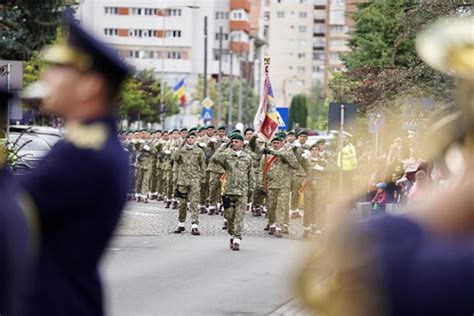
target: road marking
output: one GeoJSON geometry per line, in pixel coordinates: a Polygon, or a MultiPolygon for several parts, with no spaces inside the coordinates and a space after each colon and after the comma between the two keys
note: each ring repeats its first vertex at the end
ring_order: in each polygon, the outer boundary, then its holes
{"type": "Polygon", "coordinates": [[[124,211],[124,213],[128,214],[144,216],[158,216],[158,214],[148,213],[144,212],[130,211],[124,211]]]}
{"type": "Polygon", "coordinates": [[[122,249],[120,248],[106,248],[106,250],[111,251],[117,251],[122,249]]]}

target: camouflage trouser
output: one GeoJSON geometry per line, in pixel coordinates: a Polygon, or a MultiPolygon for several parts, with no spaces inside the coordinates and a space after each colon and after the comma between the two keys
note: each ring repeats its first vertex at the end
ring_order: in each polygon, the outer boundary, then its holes
{"type": "Polygon", "coordinates": [[[242,234],[244,223],[244,213],[245,215],[247,196],[227,195],[230,203],[230,207],[224,210],[225,217],[228,223],[228,231],[227,229],[229,235],[235,238],[242,239],[242,234]]]}
{"type": "Polygon", "coordinates": [[[304,199],[305,199],[304,207],[303,228],[310,228],[310,226],[316,226],[317,228],[321,228],[324,226],[326,210],[325,210],[327,198],[326,194],[329,194],[325,188],[310,186],[308,186],[305,191],[304,199]]]}
{"type": "Polygon", "coordinates": [[[210,173],[211,172],[207,171],[206,172],[205,182],[201,183],[200,192],[200,203],[201,205],[205,205],[207,201],[208,197],[209,189],[209,183],[210,173]]]}
{"type": "Polygon", "coordinates": [[[198,204],[200,192],[199,183],[191,182],[190,185],[177,185],[177,192],[176,192],[179,203],[179,222],[184,223],[186,219],[187,207],[187,202],[190,201],[191,216],[192,224],[199,224],[198,215],[198,204]]]}
{"type": "Polygon", "coordinates": [[[292,175],[291,180],[291,199],[290,208],[291,210],[295,210],[299,208],[300,200],[300,195],[299,191],[302,185],[305,178],[306,177],[302,176],[292,175]]]}
{"type": "Polygon", "coordinates": [[[172,191],[171,189],[172,198],[176,198],[175,193],[177,189],[177,178],[178,172],[176,170],[172,170],[172,191]]]}
{"type": "Polygon", "coordinates": [[[150,192],[156,192],[157,190],[157,182],[156,184],[157,172],[156,164],[155,162],[151,168],[150,183],[150,192]]]}
{"type": "Polygon", "coordinates": [[[261,191],[260,189],[256,189],[253,194],[253,207],[257,208],[262,206],[264,203],[265,195],[261,191]]]}
{"type": "Polygon", "coordinates": [[[222,174],[217,173],[213,172],[209,172],[209,205],[212,206],[217,206],[217,204],[221,202],[221,180],[222,174]]]}
{"type": "Polygon", "coordinates": [[[161,195],[163,192],[163,171],[161,168],[157,168],[156,175],[155,180],[154,178],[155,184],[155,188],[157,189],[153,192],[157,192],[161,195]]]}
{"type": "Polygon", "coordinates": [[[165,173],[164,181],[165,185],[165,192],[166,196],[168,199],[172,199],[173,195],[172,175],[172,170],[166,170],[165,173]]]}
{"type": "Polygon", "coordinates": [[[141,185],[139,193],[144,194],[148,194],[150,191],[150,181],[152,170],[151,168],[142,168],[142,172],[141,170],[142,176],[141,181],[141,185]]]}
{"type": "Polygon", "coordinates": [[[266,199],[268,211],[268,220],[269,225],[276,224],[277,228],[282,229],[286,221],[285,219],[288,215],[289,194],[289,190],[287,188],[277,189],[270,189],[270,187],[267,191],[266,199]]]}

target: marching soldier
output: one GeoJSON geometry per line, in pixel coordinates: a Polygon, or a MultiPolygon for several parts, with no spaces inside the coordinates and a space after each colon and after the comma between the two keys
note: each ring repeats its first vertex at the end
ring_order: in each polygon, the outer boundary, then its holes
{"type": "Polygon", "coordinates": [[[152,172],[153,166],[153,155],[151,147],[149,143],[149,133],[144,129],[141,136],[144,137],[140,143],[139,151],[137,157],[137,166],[139,170],[137,178],[137,192],[138,196],[137,201],[141,202],[148,203],[149,196],[150,190],[150,180],[152,172]]]}
{"type": "MultiPolygon", "coordinates": [[[[172,197],[171,200],[172,201],[171,206],[172,209],[178,209],[178,200],[175,195],[177,187],[177,176],[178,178],[177,166],[171,158],[171,182],[170,193],[172,197]]],[[[172,134],[172,140],[170,143],[170,150],[172,155],[177,149],[181,147],[185,140],[181,135],[186,132],[187,129],[183,129],[180,131],[176,129],[172,134]]]]}
{"type": "MultiPolygon", "coordinates": [[[[201,184],[200,193],[200,199],[198,208],[200,213],[203,214],[207,213],[206,205],[208,201],[209,183],[209,171],[206,171],[206,176],[203,183],[201,184]]],[[[204,154],[206,154],[207,147],[210,139],[207,135],[207,131],[205,127],[199,127],[197,130],[197,145],[202,149],[204,154]]],[[[206,159],[206,170],[209,162],[209,159],[206,159]]]]}
{"type": "Polygon", "coordinates": [[[58,142],[36,168],[20,181],[29,201],[28,208],[36,211],[41,229],[40,253],[32,269],[32,278],[26,300],[23,305],[26,310],[24,315],[68,315],[72,316],[103,315],[102,289],[98,268],[99,261],[116,227],[125,204],[128,187],[128,158],[117,137],[114,101],[120,90],[121,84],[129,73],[129,69],[112,49],[100,43],[78,25],[72,16],[65,16],[65,25],[69,30],[66,42],[50,47],[42,56],[50,65],[44,73],[42,80],[49,87],[43,99],[43,111],[63,117],[68,127],[63,141],[58,142]]]}
{"type": "Polygon", "coordinates": [[[305,172],[302,166],[302,154],[306,152],[308,155],[309,151],[309,147],[306,143],[308,136],[308,132],[303,130],[298,133],[298,140],[294,142],[293,150],[296,157],[298,161],[300,166],[297,170],[292,170],[291,177],[291,195],[290,208],[291,218],[301,218],[300,209],[299,211],[300,201],[300,191],[304,180],[306,176],[305,172]]]}
{"type": "Polygon", "coordinates": [[[267,187],[266,202],[268,210],[268,224],[265,230],[268,230],[270,235],[275,234],[276,237],[282,237],[283,230],[289,230],[285,223],[285,213],[288,209],[291,180],[288,176],[292,169],[297,169],[299,165],[292,151],[286,151],[283,147],[281,137],[274,137],[271,142],[271,149],[263,149],[261,153],[268,155],[267,159],[262,159],[261,169],[266,172],[266,185],[267,187]]]}
{"type": "Polygon", "coordinates": [[[158,169],[157,171],[159,175],[157,181],[159,182],[157,186],[158,188],[158,201],[165,201],[167,195],[166,194],[166,177],[165,166],[164,155],[165,157],[164,151],[167,143],[169,139],[169,135],[168,131],[164,130],[162,134],[162,139],[161,139],[157,155],[158,155],[158,169]]]}
{"type": "Polygon", "coordinates": [[[179,200],[179,223],[175,233],[182,233],[185,229],[185,224],[187,208],[187,203],[190,202],[192,225],[191,235],[200,235],[198,227],[199,222],[198,205],[200,194],[200,184],[205,174],[205,159],[204,154],[201,149],[194,145],[196,140],[196,133],[190,133],[186,138],[184,144],[173,153],[172,158],[177,168],[177,184],[176,195],[179,200]]]}
{"type": "Polygon", "coordinates": [[[230,248],[235,251],[239,251],[242,238],[242,234],[245,210],[247,199],[254,189],[255,184],[253,166],[253,159],[247,152],[243,150],[243,144],[244,138],[239,134],[234,134],[231,138],[231,147],[217,153],[213,161],[222,166],[226,173],[226,179],[223,196],[223,201],[225,217],[227,221],[227,230],[230,237],[230,248]]]}
{"type": "Polygon", "coordinates": [[[227,141],[225,134],[226,126],[220,126],[217,132],[217,136],[211,137],[207,148],[207,152],[206,157],[209,157],[209,164],[206,171],[209,171],[209,215],[217,214],[219,210],[221,198],[221,179],[226,171],[221,166],[217,164],[213,161],[213,157],[219,148],[226,145],[227,141]]]}

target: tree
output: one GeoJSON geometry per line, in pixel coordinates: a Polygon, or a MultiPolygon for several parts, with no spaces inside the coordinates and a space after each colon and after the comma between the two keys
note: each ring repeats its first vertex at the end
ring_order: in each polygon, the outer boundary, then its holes
{"type": "Polygon", "coordinates": [[[44,0],[40,1],[34,0],[5,0],[3,5],[0,5],[0,40],[0,59],[21,60],[26,60],[30,58],[34,51],[38,51],[46,45],[50,44],[56,37],[56,30],[60,24],[59,15],[72,1],[62,0],[44,0]]]}
{"type": "Polygon", "coordinates": [[[308,114],[307,104],[307,100],[305,95],[297,95],[292,98],[291,104],[289,110],[289,128],[292,129],[296,127],[296,123],[298,127],[306,127],[306,123],[308,114]]]}
{"type": "Polygon", "coordinates": [[[307,126],[312,129],[324,130],[327,129],[328,121],[328,114],[329,104],[323,96],[323,91],[322,87],[314,85],[311,89],[307,104],[308,112],[307,126]]]}

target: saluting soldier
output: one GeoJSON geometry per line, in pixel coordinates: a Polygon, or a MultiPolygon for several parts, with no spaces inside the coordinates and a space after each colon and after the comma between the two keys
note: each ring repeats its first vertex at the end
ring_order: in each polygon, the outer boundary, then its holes
{"type": "MultiPolygon", "coordinates": [[[[200,199],[198,208],[201,214],[207,213],[206,204],[208,203],[209,181],[209,171],[206,171],[206,176],[201,184],[200,193],[200,199]]],[[[202,149],[204,154],[206,154],[206,150],[208,145],[209,139],[207,132],[206,127],[202,126],[197,129],[197,142],[198,147],[202,149]]],[[[209,161],[210,160],[206,159],[206,170],[208,165],[209,161]]]]}
{"type": "Polygon", "coordinates": [[[172,154],[172,158],[175,163],[177,170],[177,184],[176,195],[179,200],[179,222],[175,233],[182,233],[185,229],[185,224],[187,208],[187,203],[190,203],[192,226],[191,235],[200,235],[198,227],[199,222],[198,205],[200,194],[200,184],[205,174],[205,159],[204,154],[201,149],[195,146],[196,137],[196,133],[189,133],[185,139],[185,143],[172,154]]]}
{"type": "Polygon", "coordinates": [[[217,130],[217,135],[210,138],[207,149],[206,157],[209,157],[209,163],[207,169],[209,172],[209,215],[217,214],[219,211],[221,199],[221,179],[226,171],[221,166],[217,164],[213,161],[213,157],[219,148],[226,146],[227,140],[225,136],[225,132],[226,130],[225,126],[219,126],[217,130]]]}
{"type": "Polygon", "coordinates": [[[267,191],[266,198],[266,202],[268,210],[268,224],[265,230],[268,230],[271,235],[275,234],[276,237],[282,237],[283,230],[288,230],[288,226],[285,226],[285,214],[288,210],[291,180],[289,176],[292,169],[297,169],[299,166],[298,162],[292,151],[286,151],[283,147],[283,140],[277,136],[271,140],[271,149],[262,149],[262,153],[268,155],[266,161],[262,158],[262,164],[261,169],[266,171],[266,185],[267,191]]]}
{"type": "MultiPolygon", "coordinates": [[[[176,196],[175,195],[177,187],[177,176],[178,178],[177,170],[177,166],[175,165],[173,160],[171,158],[171,193],[172,199],[171,208],[174,209],[178,209],[178,200],[176,196]]],[[[172,134],[172,140],[170,143],[171,154],[173,154],[184,142],[184,140],[181,135],[186,132],[187,128],[185,128],[180,131],[176,129],[172,134]]]]}
{"type": "Polygon", "coordinates": [[[38,258],[34,263],[27,299],[24,303],[25,315],[60,315],[79,316],[104,314],[102,289],[98,267],[98,263],[115,229],[126,200],[128,185],[128,158],[117,137],[114,101],[120,90],[120,85],[129,73],[129,69],[112,49],[100,43],[78,25],[72,16],[66,15],[63,23],[69,30],[66,42],[50,47],[42,57],[51,64],[45,71],[42,79],[48,89],[43,99],[43,111],[63,117],[67,125],[64,140],[57,143],[50,152],[30,174],[22,179],[22,187],[38,217],[41,237],[38,258]]]}
{"type": "Polygon", "coordinates": [[[242,234],[244,223],[244,217],[248,196],[251,195],[255,185],[255,175],[253,169],[253,159],[247,152],[243,150],[243,143],[244,139],[240,134],[236,133],[231,137],[231,143],[230,147],[218,153],[214,158],[214,162],[220,165],[224,168],[226,175],[226,180],[223,195],[223,201],[225,217],[227,221],[227,230],[230,237],[230,248],[235,251],[239,251],[242,238],[242,234]]]}
{"type": "Polygon", "coordinates": [[[307,131],[303,130],[298,132],[298,139],[294,142],[293,146],[293,150],[296,157],[300,166],[297,170],[292,170],[291,177],[291,195],[290,208],[291,218],[301,218],[300,209],[299,210],[300,202],[300,191],[304,180],[306,176],[305,171],[302,166],[302,154],[306,152],[308,155],[309,151],[309,147],[306,143],[307,141],[308,135],[307,131]]]}

